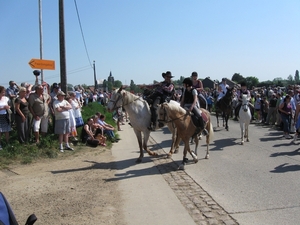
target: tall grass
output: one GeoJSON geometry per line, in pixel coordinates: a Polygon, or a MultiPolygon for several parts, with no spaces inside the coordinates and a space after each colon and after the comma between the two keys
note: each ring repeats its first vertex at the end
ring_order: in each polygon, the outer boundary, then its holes
{"type": "MultiPolygon", "coordinates": [[[[0,150],[0,169],[3,169],[14,163],[30,164],[34,161],[45,158],[55,158],[59,157],[63,155],[71,155],[83,149],[84,149],[85,145],[79,141],[75,147],[75,151],[65,151],[64,153],[60,153],[59,150],[58,135],[53,133],[53,127],[51,123],[49,123],[48,135],[40,138],[40,143],[38,144],[33,143],[33,140],[26,144],[19,144],[17,134],[15,127],[10,133],[10,138],[9,143],[6,143],[3,133],[1,142],[2,144],[3,150],[0,150]]],[[[115,126],[117,126],[112,118],[112,114],[108,112],[103,106],[96,102],[90,103],[82,108],[82,116],[84,121],[98,112],[106,116],[106,122],[115,126]]],[[[77,127],[78,137],[80,139],[82,127],[78,128],[77,127]]],[[[111,144],[108,140],[107,148],[111,147],[111,144]]],[[[33,137],[33,133],[31,136],[33,137]]]]}

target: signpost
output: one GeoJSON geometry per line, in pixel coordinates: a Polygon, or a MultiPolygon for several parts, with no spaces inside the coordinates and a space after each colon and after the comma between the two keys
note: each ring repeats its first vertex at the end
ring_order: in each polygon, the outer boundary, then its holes
{"type": "Polygon", "coordinates": [[[36,59],[35,59],[31,59],[29,62],[30,67],[34,69],[42,69],[55,70],[55,61],[53,60],[36,59]]]}

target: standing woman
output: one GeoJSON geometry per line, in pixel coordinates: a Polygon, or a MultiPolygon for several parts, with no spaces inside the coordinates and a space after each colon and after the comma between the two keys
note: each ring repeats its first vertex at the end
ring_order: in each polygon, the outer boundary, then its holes
{"type": "Polygon", "coordinates": [[[291,96],[287,95],[286,96],[283,101],[279,106],[279,111],[281,112],[281,116],[283,124],[284,137],[287,139],[293,138],[290,135],[291,118],[292,114],[291,96]]]}
{"type": "Polygon", "coordinates": [[[21,87],[19,91],[19,96],[16,98],[15,103],[15,118],[16,126],[18,137],[19,143],[24,144],[22,143],[26,143],[29,141],[30,121],[29,113],[30,113],[28,106],[30,104],[27,102],[26,95],[26,89],[25,87],[21,87]]]}
{"type": "MultiPolygon", "coordinates": [[[[7,110],[10,110],[9,102],[9,98],[5,96],[5,88],[2,86],[0,86],[0,139],[1,141],[2,133],[5,133],[5,137],[7,144],[9,141],[9,133],[11,130],[11,128],[9,120],[9,116],[7,110]]],[[[2,146],[0,141],[0,150],[2,150],[2,146]]]]}

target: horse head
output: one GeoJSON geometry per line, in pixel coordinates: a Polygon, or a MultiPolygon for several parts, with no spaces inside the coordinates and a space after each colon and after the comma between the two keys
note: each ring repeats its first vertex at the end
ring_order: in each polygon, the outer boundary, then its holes
{"type": "Polygon", "coordinates": [[[111,95],[109,102],[107,103],[107,107],[108,111],[112,112],[113,111],[122,106],[123,104],[123,98],[125,95],[126,94],[124,90],[123,92],[122,86],[121,88],[114,90],[111,95]]]}
{"type": "Polygon", "coordinates": [[[248,96],[244,94],[243,93],[242,100],[242,110],[243,108],[244,112],[247,112],[249,107],[248,104],[248,97],[247,99],[248,96]]]}
{"type": "Polygon", "coordinates": [[[157,112],[158,118],[157,120],[159,124],[158,123],[159,128],[160,128],[164,127],[166,123],[168,123],[169,118],[168,117],[166,109],[166,103],[161,103],[163,104],[159,104],[157,108],[157,112]]]}

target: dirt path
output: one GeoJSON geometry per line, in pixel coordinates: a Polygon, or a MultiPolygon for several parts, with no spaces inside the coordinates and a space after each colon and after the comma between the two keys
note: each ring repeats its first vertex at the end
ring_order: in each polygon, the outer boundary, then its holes
{"type": "Polygon", "coordinates": [[[69,157],[65,157],[57,159],[51,159],[29,165],[22,165],[12,166],[10,170],[0,171],[1,184],[0,185],[0,191],[3,192],[10,203],[20,225],[25,223],[28,216],[33,213],[38,217],[36,224],[46,225],[51,224],[77,225],[90,224],[122,224],[122,212],[121,214],[122,201],[117,182],[106,182],[106,179],[113,177],[115,172],[114,167],[113,158],[110,150],[99,147],[95,149],[84,147],[85,149],[69,157]]]}

